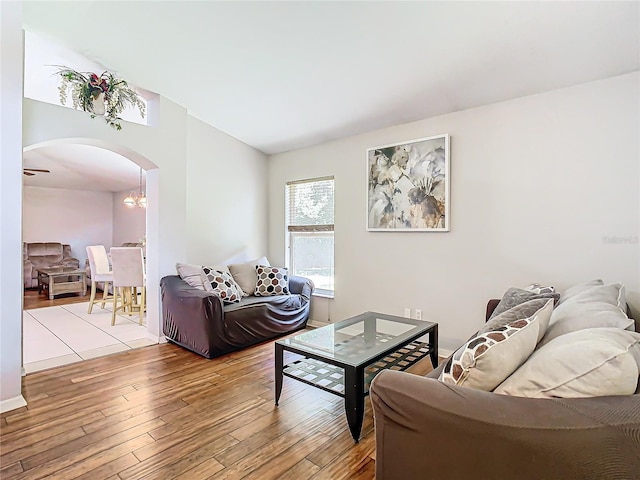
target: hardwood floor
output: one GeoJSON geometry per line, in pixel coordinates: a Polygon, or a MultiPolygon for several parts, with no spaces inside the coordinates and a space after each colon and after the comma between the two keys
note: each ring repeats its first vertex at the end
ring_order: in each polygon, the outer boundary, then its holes
{"type": "MultiPolygon", "coordinates": [[[[370,403],[367,397],[365,418],[360,443],[354,443],[348,429],[341,398],[285,377],[279,408],[273,405],[273,341],[212,360],[205,359],[172,344],[157,345],[32,374],[23,378],[23,390],[29,406],[0,415],[0,479],[11,479],[177,479],[186,480],[209,479],[280,479],[301,480],[374,479],[375,441],[370,403]]],[[[410,372],[423,374],[431,370],[430,361],[426,359],[413,366],[410,372]]]]}
{"type": "MultiPolygon", "coordinates": [[[[90,297],[90,290],[87,291],[87,295],[84,296],[77,293],[72,293],[62,294],[55,297],[54,300],[49,300],[48,295],[38,292],[37,288],[32,289],[24,289],[24,304],[23,309],[27,310],[52,306],[64,305],[76,303],[88,302],[90,297]]],[[[102,292],[98,290],[97,298],[102,296],[102,292]]]]}

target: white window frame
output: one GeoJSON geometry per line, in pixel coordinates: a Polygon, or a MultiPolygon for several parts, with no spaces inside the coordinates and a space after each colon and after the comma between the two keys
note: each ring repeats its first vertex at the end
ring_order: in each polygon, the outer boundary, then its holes
{"type": "Polygon", "coordinates": [[[316,287],[313,295],[333,298],[335,290],[335,237],[334,233],[335,229],[335,180],[334,176],[328,176],[287,182],[285,189],[285,237],[286,235],[285,248],[288,253],[286,256],[286,265],[292,275],[295,275],[294,254],[294,247],[293,236],[319,236],[330,232],[334,239],[334,249],[332,261],[333,279],[333,289],[322,289],[316,287]],[[329,180],[334,181],[334,223],[330,224],[314,225],[300,226],[302,225],[289,225],[290,217],[290,186],[300,184],[319,182],[329,180]]]}

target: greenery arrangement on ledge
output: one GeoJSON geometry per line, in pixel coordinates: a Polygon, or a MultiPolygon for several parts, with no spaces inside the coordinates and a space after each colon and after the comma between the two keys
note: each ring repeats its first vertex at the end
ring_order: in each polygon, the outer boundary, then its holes
{"type": "Polygon", "coordinates": [[[66,104],[68,91],[70,90],[73,108],[79,108],[91,114],[91,118],[104,115],[105,121],[116,130],[122,130],[120,114],[129,106],[137,108],[143,119],[146,112],[145,104],[139,94],[128,86],[126,81],[107,71],[103,72],[100,76],[91,72],[79,72],[64,66],[58,66],[59,71],[55,73],[62,78],[59,86],[60,100],[61,104],[66,104]]]}

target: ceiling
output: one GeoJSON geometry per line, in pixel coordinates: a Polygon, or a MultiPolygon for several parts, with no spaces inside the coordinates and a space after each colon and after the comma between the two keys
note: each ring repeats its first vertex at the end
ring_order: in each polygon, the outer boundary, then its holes
{"type": "MultiPolygon", "coordinates": [[[[118,192],[128,190],[138,190],[140,182],[140,168],[128,158],[105,149],[87,145],[65,144],[40,147],[25,151],[23,155],[23,168],[49,169],[51,173],[37,173],[33,176],[23,175],[23,184],[28,186],[109,192],[118,192]]],[[[144,186],[145,178],[143,170],[142,182],[144,186]]]]}
{"type": "Polygon", "coordinates": [[[640,68],[640,2],[373,2],[311,1],[289,2],[148,1],[106,2],[31,1],[22,3],[25,29],[47,36],[112,69],[137,86],[158,93],[187,108],[190,114],[266,153],[271,154],[412,121],[634,71],[640,68]]]}

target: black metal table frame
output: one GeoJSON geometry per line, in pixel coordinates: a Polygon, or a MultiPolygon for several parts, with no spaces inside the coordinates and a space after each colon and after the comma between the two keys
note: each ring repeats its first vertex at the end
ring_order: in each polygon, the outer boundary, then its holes
{"type": "Polygon", "coordinates": [[[429,334],[429,355],[433,368],[437,368],[438,360],[438,324],[434,323],[429,329],[411,336],[400,344],[393,345],[384,351],[362,364],[355,366],[333,359],[326,358],[325,356],[275,342],[275,403],[277,407],[281,393],[284,375],[341,397],[345,398],[345,411],[350,431],[352,436],[357,443],[359,440],[364,417],[364,399],[370,393],[364,391],[365,376],[364,371],[370,365],[393,352],[409,344],[418,338],[429,334]],[[284,350],[342,368],[344,372],[344,393],[342,394],[305,380],[285,373],[284,356],[284,350]]]}

